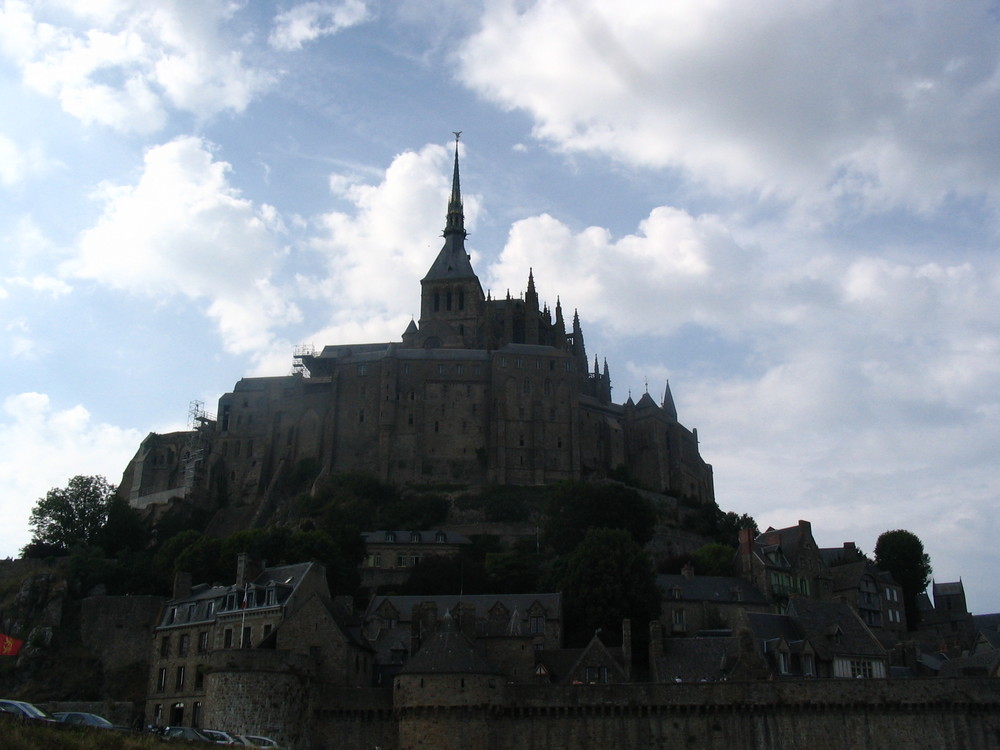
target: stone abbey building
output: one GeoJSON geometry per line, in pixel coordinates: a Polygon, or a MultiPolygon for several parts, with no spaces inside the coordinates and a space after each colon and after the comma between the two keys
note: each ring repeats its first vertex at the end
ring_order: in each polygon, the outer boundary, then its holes
{"type": "Polygon", "coordinates": [[[320,351],[296,351],[293,375],[242,379],[218,403],[217,419],[198,412],[189,432],[147,436],[126,471],[120,488],[137,508],[178,496],[252,505],[265,499],[282,478],[306,461],[324,475],[345,471],[365,472],[394,483],[538,484],[624,472],[647,489],[707,503],[714,501],[712,468],[699,455],[697,432],[680,425],[668,384],[659,405],[647,392],[637,402],[613,403],[609,367],[588,359],[578,313],[568,323],[558,300],[554,310],[540,303],[530,271],[524,296],[499,299],[485,293],[466,252],[457,142],[452,189],[447,211],[443,246],[420,284],[420,320],[411,322],[397,342],[326,346],[320,351]]]}

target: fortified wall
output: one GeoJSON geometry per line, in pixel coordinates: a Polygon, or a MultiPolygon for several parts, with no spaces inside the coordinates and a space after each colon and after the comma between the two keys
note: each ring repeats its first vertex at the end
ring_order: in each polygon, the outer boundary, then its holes
{"type": "MultiPolygon", "coordinates": [[[[314,686],[306,695],[301,684],[270,691],[265,684],[244,685],[227,698],[249,717],[258,709],[274,716],[275,704],[291,699],[294,709],[271,727],[272,735],[294,750],[330,750],[347,747],[377,747],[388,750],[558,750],[566,748],[600,748],[604,750],[631,750],[635,748],[697,748],[701,750],[786,750],[793,747],[814,750],[898,750],[901,746],[913,750],[994,750],[1000,746],[1000,680],[987,678],[879,680],[796,680],[714,683],[587,685],[511,685],[483,676],[419,675],[410,684],[381,689],[314,686]]],[[[232,673],[224,680],[235,688],[240,678],[232,673]]]]}

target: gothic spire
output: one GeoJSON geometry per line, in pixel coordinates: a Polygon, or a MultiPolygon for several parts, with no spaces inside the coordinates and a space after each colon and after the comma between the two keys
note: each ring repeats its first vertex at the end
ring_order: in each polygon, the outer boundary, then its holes
{"type": "Polygon", "coordinates": [[[668,380],[665,386],[664,394],[661,406],[668,416],[675,421],[677,420],[677,412],[668,380]]]}
{"type": "MultiPolygon", "coordinates": [[[[422,282],[439,281],[450,281],[458,279],[475,279],[478,286],[478,281],[465,248],[465,240],[468,234],[464,228],[464,212],[461,194],[459,174],[459,158],[458,137],[462,131],[456,131],[454,160],[453,183],[446,216],[446,224],[443,234],[445,240],[442,249],[422,282]]],[[[479,299],[484,298],[480,290],[479,299]]]]}
{"type": "Polygon", "coordinates": [[[464,226],[464,210],[461,196],[459,166],[459,153],[458,144],[461,131],[455,131],[455,147],[452,189],[447,211],[446,224],[443,235],[447,237],[451,234],[460,234],[463,239],[467,236],[464,226]]]}

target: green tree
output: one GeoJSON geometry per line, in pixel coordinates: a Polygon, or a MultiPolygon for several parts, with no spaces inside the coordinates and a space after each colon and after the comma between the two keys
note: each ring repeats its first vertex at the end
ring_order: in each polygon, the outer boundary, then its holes
{"type": "Polygon", "coordinates": [[[580,544],[590,530],[595,528],[624,529],[639,546],[645,545],[652,537],[657,517],[652,503],[634,489],[613,483],[594,483],[582,481],[563,482],[556,486],[546,507],[546,518],[544,524],[544,539],[559,554],[566,554],[580,544]]]}
{"type": "Polygon", "coordinates": [[[889,572],[902,589],[908,627],[913,630],[919,623],[920,615],[917,605],[917,597],[926,590],[932,570],[930,559],[920,539],[910,531],[898,529],[885,532],[878,537],[874,551],[875,561],[878,568],[889,572]]]}
{"type": "Polygon", "coordinates": [[[623,618],[632,619],[632,633],[643,633],[647,628],[648,622],[659,614],[661,596],[650,561],[645,553],[626,530],[600,528],[591,530],[573,552],[565,557],[559,575],[559,587],[563,594],[567,640],[582,646],[599,627],[607,634],[619,633],[623,618]]]}
{"type": "Polygon", "coordinates": [[[39,499],[30,514],[29,524],[33,531],[31,543],[21,553],[30,552],[31,545],[49,545],[52,549],[66,553],[73,545],[92,545],[107,522],[116,487],[108,483],[104,477],[79,475],[71,478],[65,488],[51,488],[44,498],[39,499]]]}
{"type": "Polygon", "coordinates": [[[733,576],[733,567],[734,549],[726,544],[712,543],[703,546],[693,553],[691,561],[697,575],[714,576],[733,576]]]}

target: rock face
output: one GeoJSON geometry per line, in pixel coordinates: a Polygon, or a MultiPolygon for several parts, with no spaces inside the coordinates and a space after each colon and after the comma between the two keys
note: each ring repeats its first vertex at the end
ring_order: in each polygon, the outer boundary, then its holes
{"type": "Polygon", "coordinates": [[[497,298],[485,293],[467,255],[456,151],[454,185],[447,213],[444,245],[420,283],[420,320],[411,322],[398,341],[330,346],[297,350],[291,376],[242,379],[218,401],[217,418],[195,407],[189,431],[146,437],[124,474],[120,490],[139,508],[181,497],[208,507],[246,508],[244,525],[266,517],[275,493],[309,467],[312,480],[337,472],[363,472],[396,484],[540,484],[625,472],[642,487],[703,503],[714,503],[713,470],[699,455],[697,432],[680,425],[669,385],[658,404],[648,392],[636,402],[613,403],[610,368],[588,358],[579,314],[566,321],[559,300],[553,309],[539,300],[531,272],[522,296],[497,298]]]}

